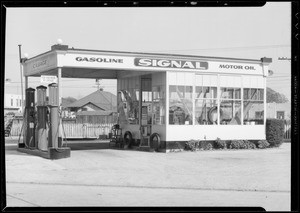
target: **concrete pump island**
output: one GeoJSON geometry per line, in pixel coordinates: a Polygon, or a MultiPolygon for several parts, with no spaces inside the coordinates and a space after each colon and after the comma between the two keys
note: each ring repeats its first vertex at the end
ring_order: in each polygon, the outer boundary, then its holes
{"type": "Polygon", "coordinates": [[[62,130],[62,124],[60,115],[62,94],[62,78],[113,79],[117,79],[117,101],[118,123],[112,128],[113,136],[117,138],[115,145],[119,142],[125,147],[150,148],[164,153],[174,148],[174,144],[184,144],[191,139],[208,141],[217,139],[226,140],[266,140],[266,79],[270,73],[268,67],[273,59],[264,57],[258,60],[248,59],[166,54],[127,52],[93,50],[69,48],[68,45],[52,45],[51,50],[29,59],[22,60],[24,72],[26,92],[25,125],[23,141],[19,142],[19,151],[43,153],[48,158],[54,159],[70,156],[70,149],[62,146],[63,137],[62,130]],[[36,88],[37,105],[35,108],[35,89],[29,87],[28,82],[29,77],[37,77],[42,76],[57,76],[57,84],[48,84],[49,100],[46,106],[47,86],[40,86],[36,88]],[[46,120],[47,115],[50,120],[49,131],[46,131],[46,120]]]}

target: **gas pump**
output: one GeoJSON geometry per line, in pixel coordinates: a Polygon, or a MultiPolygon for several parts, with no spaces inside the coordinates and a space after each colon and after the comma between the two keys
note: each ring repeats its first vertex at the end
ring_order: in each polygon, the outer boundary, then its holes
{"type": "Polygon", "coordinates": [[[70,157],[70,147],[62,147],[59,143],[59,117],[58,94],[58,85],[54,83],[49,85],[49,100],[47,106],[46,99],[46,91],[47,87],[41,85],[37,87],[37,112],[35,112],[35,89],[30,88],[26,89],[26,100],[24,122],[24,133],[23,140],[26,148],[19,146],[18,151],[22,152],[41,156],[50,159],[58,159],[63,158],[70,157]],[[47,123],[50,119],[50,123],[48,126],[47,123]],[[49,112],[48,107],[50,108],[50,116],[49,112]]]}
{"type": "Polygon", "coordinates": [[[35,89],[31,88],[27,88],[29,89],[26,89],[26,94],[25,99],[26,97],[25,113],[25,117],[24,121],[26,122],[24,134],[25,141],[24,141],[26,146],[30,148],[35,148],[35,109],[34,111],[35,103],[35,89]]]}
{"type": "Polygon", "coordinates": [[[59,122],[58,103],[58,88],[56,83],[53,83],[48,85],[49,89],[49,101],[48,105],[50,109],[50,125],[48,141],[48,147],[54,148],[58,148],[58,144],[59,128],[59,122]]]}
{"type": "Polygon", "coordinates": [[[47,114],[46,97],[46,93],[47,87],[41,85],[36,88],[37,90],[37,117],[36,136],[36,141],[38,149],[45,151],[49,150],[48,149],[48,143],[47,136],[48,138],[47,129],[47,114]]]}

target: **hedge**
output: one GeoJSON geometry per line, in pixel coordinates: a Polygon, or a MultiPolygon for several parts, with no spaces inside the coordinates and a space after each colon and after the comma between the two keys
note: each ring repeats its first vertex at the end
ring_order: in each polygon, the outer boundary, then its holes
{"type": "Polygon", "coordinates": [[[192,150],[190,151],[203,150],[222,149],[228,149],[226,148],[233,149],[249,149],[264,148],[268,147],[268,142],[264,141],[258,142],[257,146],[254,143],[247,140],[230,140],[228,141],[217,138],[216,141],[205,141],[195,140],[191,140],[185,143],[185,150],[192,150]]]}
{"type": "Polygon", "coordinates": [[[266,124],[266,139],[270,145],[270,147],[278,147],[283,143],[284,135],[284,120],[278,119],[267,119],[266,124]]]}
{"type": "Polygon", "coordinates": [[[195,140],[191,140],[185,143],[185,148],[183,149],[188,150],[194,151],[199,150],[212,150],[214,146],[214,141],[205,141],[195,140]]]}
{"type": "Polygon", "coordinates": [[[256,145],[257,145],[257,148],[263,149],[269,147],[270,144],[265,140],[261,140],[259,141],[258,141],[256,145]]]}
{"type": "Polygon", "coordinates": [[[230,140],[229,147],[231,149],[256,149],[256,145],[254,143],[247,140],[232,140],[231,142],[230,140]]]}
{"type": "Polygon", "coordinates": [[[225,140],[220,140],[218,137],[214,144],[214,148],[219,149],[226,149],[227,148],[227,144],[225,140]]]}

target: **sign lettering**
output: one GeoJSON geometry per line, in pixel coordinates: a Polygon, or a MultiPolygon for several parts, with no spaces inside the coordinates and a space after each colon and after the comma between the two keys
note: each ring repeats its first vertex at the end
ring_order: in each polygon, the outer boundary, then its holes
{"type": "Polygon", "coordinates": [[[106,58],[102,58],[90,57],[76,57],[75,60],[81,62],[94,62],[109,63],[123,63],[123,59],[106,58]]]}
{"type": "Polygon", "coordinates": [[[39,61],[35,63],[32,65],[33,69],[37,68],[41,66],[43,66],[47,64],[47,60],[45,59],[46,60],[39,61]]]}
{"type": "Polygon", "coordinates": [[[197,61],[187,60],[177,60],[157,59],[153,59],[139,58],[135,58],[134,61],[135,66],[150,67],[156,67],[171,68],[175,68],[194,69],[208,69],[208,62],[197,61]]]}
{"type": "Polygon", "coordinates": [[[221,65],[220,63],[219,68],[226,69],[238,69],[253,70],[257,70],[253,67],[255,66],[244,65],[246,66],[238,65],[222,64],[221,65]]]}

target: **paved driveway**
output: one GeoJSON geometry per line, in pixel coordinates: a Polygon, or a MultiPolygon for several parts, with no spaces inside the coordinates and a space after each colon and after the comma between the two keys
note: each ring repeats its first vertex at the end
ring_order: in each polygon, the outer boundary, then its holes
{"type": "Polygon", "coordinates": [[[182,152],[172,153],[158,153],[109,149],[106,142],[90,143],[85,144],[71,143],[71,158],[56,160],[48,160],[43,158],[22,153],[16,151],[16,143],[6,143],[6,162],[7,206],[260,206],[268,210],[290,210],[290,143],[285,143],[279,148],[260,150],[242,150],[182,152]]]}

